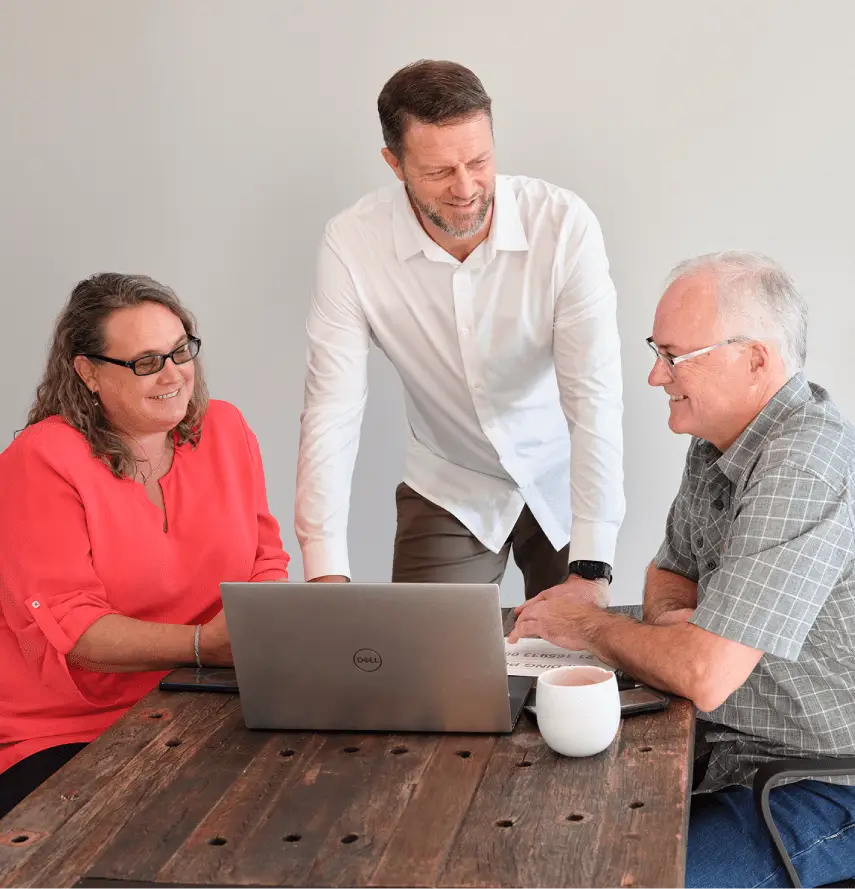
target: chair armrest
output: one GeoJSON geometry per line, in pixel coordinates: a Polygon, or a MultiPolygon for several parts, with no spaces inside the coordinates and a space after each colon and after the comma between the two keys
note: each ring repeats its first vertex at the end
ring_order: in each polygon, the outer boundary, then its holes
{"type": "Polygon", "coordinates": [[[762,765],[755,774],[753,785],[753,794],[756,807],[764,821],[786,871],[794,887],[801,887],[797,873],[783,843],[779,832],[773,820],[769,804],[769,793],[773,786],[786,778],[801,778],[849,775],[855,776],[855,757],[826,757],[813,759],[789,759],[773,761],[762,765]]]}

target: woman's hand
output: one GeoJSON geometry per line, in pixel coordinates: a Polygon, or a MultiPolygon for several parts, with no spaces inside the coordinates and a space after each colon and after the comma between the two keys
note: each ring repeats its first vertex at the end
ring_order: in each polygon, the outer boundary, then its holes
{"type": "Polygon", "coordinates": [[[206,624],[202,625],[199,640],[199,653],[202,664],[206,666],[233,666],[233,658],[223,609],[221,610],[206,624]]]}

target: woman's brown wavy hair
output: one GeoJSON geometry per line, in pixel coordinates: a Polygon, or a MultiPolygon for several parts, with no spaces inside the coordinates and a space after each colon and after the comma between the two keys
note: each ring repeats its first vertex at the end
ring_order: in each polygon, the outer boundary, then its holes
{"type": "MultiPolygon", "coordinates": [[[[51,416],[59,416],[85,436],[95,457],[104,461],[118,478],[134,477],[138,465],[129,447],[110,425],[105,415],[74,368],[74,358],[79,355],[105,354],[104,325],[111,313],[119,309],[135,307],[147,302],[161,304],[179,318],[188,336],[196,336],[195,318],[181,304],[176,294],[169,288],[146,276],[101,273],[77,283],[56,322],[45,371],[27,418],[27,427],[51,416]]],[[[208,404],[208,391],[198,357],[195,368],[195,386],[185,416],[175,429],[176,447],[188,443],[195,448],[201,439],[203,422],[208,404]]]]}

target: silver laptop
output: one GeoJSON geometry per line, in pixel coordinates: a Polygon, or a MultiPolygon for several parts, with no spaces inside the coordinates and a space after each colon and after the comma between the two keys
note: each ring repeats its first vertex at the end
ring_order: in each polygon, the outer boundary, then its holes
{"type": "Polygon", "coordinates": [[[531,678],[507,677],[498,586],[491,584],[326,584],[322,583],[221,583],[221,591],[246,726],[259,729],[464,732],[511,732],[531,686],[531,678]]]}

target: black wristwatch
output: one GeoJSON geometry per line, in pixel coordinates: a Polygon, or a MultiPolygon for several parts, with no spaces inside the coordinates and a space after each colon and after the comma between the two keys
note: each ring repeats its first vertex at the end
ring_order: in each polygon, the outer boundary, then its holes
{"type": "Polygon", "coordinates": [[[607,579],[610,585],[612,581],[612,569],[610,565],[602,561],[586,560],[575,560],[569,563],[569,570],[568,577],[575,574],[587,580],[607,579]]]}

